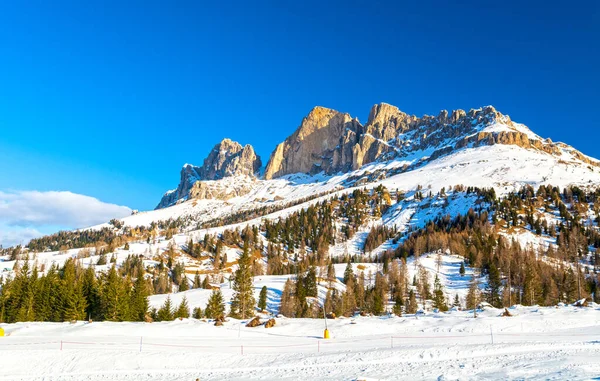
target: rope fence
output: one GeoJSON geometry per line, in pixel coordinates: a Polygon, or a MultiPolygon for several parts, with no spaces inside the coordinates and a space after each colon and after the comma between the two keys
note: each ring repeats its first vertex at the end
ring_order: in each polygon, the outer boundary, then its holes
{"type": "MultiPolygon", "coordinates": [[[[104,338],[98,337],[91,341],[80,340],[26,341],[25,337],[12,338],[8,337],[0,339],[0,350],[57,350],[61,351],[76,350],[113,350],[117,349],[137,352],[154,351],[164,352],[179,349],[202,352],[217,352],[239,354],[258,354],[288,352],[340,352],[352,349],[356,350],[357,345],[360,349],[377,349],[385,348],[400,349],[404,346],[413,346],[421,344],[429,345],[439,343],[447,344],[447,340],[469,340],[469,344],[490,344],[518,342],[535,342],[569,338],[581,338],[585,337],[597,341],[600,337],[600,333],[522,333],[494,332],[491,328],[489,333],[479,333],[456,335],[380,335],[369,338],[342,338],[338,339],[300,338],[294,339],[302,342],[295,344],[279,344],[261,343],[260,338],[253,340],[247,338],[241,339],[225,338],[221,339],[213,337],[201,338],[182,338],[175,342],[173,338],[145,337],[128,337],[121,341],[104,341],[103,339],[114,340],[114,338],[104,338]]],[[[582,340],[576,339],[569,342],[582,340]]]]}

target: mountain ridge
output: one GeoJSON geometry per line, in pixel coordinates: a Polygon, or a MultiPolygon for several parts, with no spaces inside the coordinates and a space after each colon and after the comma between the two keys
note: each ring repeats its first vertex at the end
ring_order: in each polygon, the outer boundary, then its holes
{"type": "MultiPolygon", "coordinates": [[[[515,146],[559,157],[564,154],[590,166],[599,167],[600,162],[578,151],[565,143],[556,143],[540,137],[523,124],[512,121],[509,116],[501,113],[491,105],[467,111],[459,109],[451,111],[443,110],[436,116],[425,115],[419,117],[405,113],[397,107],[387,103],[372,105],[367,122],[363,124],[349,114],[321,106],[315,106],[303,119],[294,132],[274,149],[265,167],[262,179],[270,180],[301,173],[312,175],[320,173],[330,175],[355,171],[370,163],[405,159],[411,162],[410,168],[464,149],[498,144],[515,146]]],[[[177,189],[166,193],[156,209],[163,208],[191,198],[216,198],[225,200],[248,193],[249,189],[245,187],[224,193],[216,183],[204,183],[210,180],[220,180],[226,177],[244,175],[257,179],[261,161],[250,145],[244,146],[225,138],[209,154],[201,168],[186,164],[181,172],[181,180],[177,189]],[[238,154],[242,149],[246,152],[239,161],[230,161],[230,165],[223,165],[228,158],[238,154]],[[194,192],[196,197],[190,197],[194,185],[202,190],[194,192]],[[216,152],[231,152],[219,156],[216,152]]]]}

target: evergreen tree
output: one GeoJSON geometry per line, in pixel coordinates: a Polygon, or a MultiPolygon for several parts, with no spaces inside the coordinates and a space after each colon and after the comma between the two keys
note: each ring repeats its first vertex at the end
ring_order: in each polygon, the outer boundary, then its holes
{"type": "Polygon", "coordinates": [[[473,274],[470,284],[468,292],[466,298],[466,308],[469,309],[475,309],[479,303],[480,298],[479,291],[478,283],[474,275],[473,274]]]}
{"type": "Polygon", "coordinates": [[[259,310],[262,311],[266,310],[267,304],[267,287],[265,286],[263,286],[260,293],[259,297],[258,306],[259,310]]]}
{"type": "Polygon", "coordinates": [[[211,289],[211,286],[209,281],[209,277],[210,276],[206,275],[203,280],[202,284],[202,288],[205,289],[211,289]]]}
{"type": "Polygon", "coordinates": [[[443,312],[448,310],[448,306],[447,306],[442,285],[437,274],[436,274],[434,282],[434,288],[433,303],[434,307],[443,312]]]}
{"type": "Polygon", "coordinates": [[[255,300],[253,294],[253,284],[251,259],[249,253],[248,241],[246,239],[243,252],[238,261],[238,269],[236,270],[233,285],[234,294],[231,303],[231,315],[234,317],[243,319],[254,316],[255,300]]]}
{"type": "Polygon", "coordinates": [[[105,277],[101,290],[100,297],[102,313],[104,320],[115,321],[122,321],[128,319],[129,300],[124,280],[119,276],[114,265],[113,265],[105,277]]]}
{"type": "Polygon", "coordinates": [[[73,259],[68,259],[65,263],[62,270],[61,293],[61,298],[63,321],[82,320],[85,318],[86,302],[81,286],[81,282],[78,281],[76,272],[77,270],[75,263],[73,259]]]}
{"type": "Polygon", "coordinates": [[[349,279],[354,277],[354,275],[351,262],[348,260],[346,268],[344,272],[344,275],[343,280],[344,284],[348,284],[348,281],[349,279]]]}
{"type": "Polygon", "coordinates": [[[149,305],[148,301],[149,291],[148,286],[143,275],[138,276],[134,283],[134,285],[131,293],[130,308],[130,316],[131,320],[136,321],[144,321],[148,310],[149,305]]]}
{"type": "Polygon", "coordinates": [[[501,295],[501,291],[502,283],[500,277],[500,273],[498,269],[494,263],[491,263],[489,269],[487,291],[487,301],[493,306],[497,308],[502,307],[501,295]]]}
{"type": "Polygon", "coordinates": [[[212,292],[207,305],[205,309],[205,316],[210,319],[215,319],[224,316],[225,307],[222,294],[219,288],[212,291],[212,292]]]}
{"type": "Polygon", "coordinates": [[[174,313],[174,317],[175,319],[180,318],[180,319],[185,318],[189,318],[190,314],[187,298],[184,296],[181,302],[178,307],[174,313]]]}
{"type": "Polygon", "coordinates": [[[96,319],[99,318],[100,312],[100,304],[98,284],[95,273],[93,267],[88,267],[84,272],[82,282],[82,289],[83,297],[85,298],[87,307],[85,313],[86,318],[96,319]]]}
{"type": "Polygon", "coordinates": [[[458,294],[455,294],[454,302],[453,303],[453,307],[459,308],[461,307],[460,300],[458,294]]]}
{"type": "Polygon", "coordinates": [[[202,285],[198,271],[197,270],[194,279],[193,288],[196,289],[202,288],[202,285]]]}
{"type": "Polygon", "coordinates": [[[174,319],[174,316],[172,302],[169,294],[164,303],[158,311],[157,314],[157,321],[170,321],[174,319]]]}
{"type": "Polygon", "coordinates": [[[203,317],[203,312],[201,308],[200,307],[196,307],[193,309],[193,313],[192,315],[194,319],[202,319],[203,317]]]}
{"type": "Polygon", "coordinates": [[[459,271],[461,277],[465,275],[465,273],[466,269],[465,271],[464,261],[461,261],[461,265],[459,271]]]}
{"type": "Polygon", "coordinates": [[[311,266],[303,280],[304,280],[304,284],[306,295],[307,296],[316,297],[318,292],[316,274],[316,270],[314,266],[311,266]]]}
{"type": "Polygon", "coordinates": [[[187,278],[184,273],[181,279],[178,291],[181,292],[189,290],[189,283],[187,278]]]}
{"type": "Polygon", "coordinates": [[[396,294],[396,296],[394,300],[393,313],[398,316],[402,316],[402,308],[404,303],[400,294],[396,294]]]}

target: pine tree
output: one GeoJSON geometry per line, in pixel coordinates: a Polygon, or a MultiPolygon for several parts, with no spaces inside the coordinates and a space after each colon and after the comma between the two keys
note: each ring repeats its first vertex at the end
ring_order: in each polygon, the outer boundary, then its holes
{"type": "Polygon", "coordinates": [[[453,307],[459,308],[461,307],[460,300],[458,294],[455,294],[454,302],[453,303],[453,307]]]}
{"type": "Polygon", "coordinates": [[[265,286],[263,286],[260,293],[259,297],[258,306],[259,310],[262,311],[266,310],[267,304],[267,287],[265,286]]]}
{"type": "Polygon", "coordinates": [[[498,269],[494,263],[491,263],[489,269],[487,291],[487,301],[493,306],[497,308],[502,307],[501,294],[500,292],[502,284],[500,277],[500,273],[498,269]]]}
{"type": "Polygon", "coordinates": [[[466,298],[466,308],[469,309],[475,309],[479,303],[480,298],[479,291],[478,283],[474,275],[473,274],[470,284],[468,292],[466,298]]]}
{"type": "Polygon", "coordinates": [[[106,276],[101,289],[100,297],[103,319],[111,321],[120,321],[127,320],[128,316],[129,300],[124,280],[119,276],[114,265],[113,265],[106,276]]]}
{"type": "Polygon", "coordinates": [[[351,262],[348,260],[346,268],[344,272],[344,275],[343,280],[344,284],[348,284],[348,281],[349,279],[354,277],[354,275],[351,262]]]}
{"type": "Polygon", "coordinates": [[[174,318],[172,302],[170,296],[171,295],[168,295],[164,303],[158,311],[157,314],[157,321],[170,321],[174,318]]]}
{"type": "Polygon", "coordinates": [[[316,297],[318,291],[317,287],[316,270],[314,266],[311,266],[308,271],[306,275],[303,279],[304,281],[304,285],[306,293],[306,296],[316,297]]]}
{"type": "Polygon", "coordinates": [[[82,292],[85,299],[87,307],[85,311],[85,317],[93,319],[97,319],[100,313],[100,305],[98,284],[96,278],[95,272],[92,267],[88,267],[85,271],[83,275],[82,284],[82,292]]]}
{"type": "Polygon", "coordinates": [[[194,289],[198,289],[202,287],[202,285],[198,271],[197,270],[194,279],[193,287],[194,289]]]}
{"type": "Polygon", "coordinates": [[[396,294],[395,301],[394,299],[393,313],[398,316],[402,316],[402,308],[404,303],[400,294],[396,294]]]}
{"type": "Polygon", "coordinates": [[[203,312],[201,308],[200,307],[196,307],[193,309],[193,313],[192,315],[194,319],[202,319],[203,315],[203,312]]]}
{"type": "Polygon", "coordinates": [[[461,261],[461,265],[459,271],[461,277],[465,275],[465,273],[466,269],[465,271],[464,261],[461,261]]]}
{"type": "Polygon", "coordinates": [[[148,301],[149,291],[148,286],[143,275],[138,276],[134,283],[134,285],[131,293],[130,308],[130,314],[131,320],[136,321],[144,321],[148,310],[149,305],[148,301]]]}
{"type": "Polygon", "coordinates": [[[238,269],[236,270],[233,285],[234,294],[231,303],[231,315],[236,318],[245,319],[254,315],[255,300],[253,294],[253,284],[251,259],[249,255],[249,249],[247,240],[245,241],[243,252],[238,261],[238,269]]]}
{"type": "Polygon", "coordinates": [[[330,287],[332,286],[333,282],[335,282],[335,270],[332,262],[330,261],[328,265],[327,272],[327,276],[330,287]]]}
{"type": "Polygon", "coordinates": [[[184,273],[181,279],[178,291],[181,292],[189,290],[189,283],[187,278],[184,273]]]}
{"type": "Polygon", "coordinates": [[[210,276],[206,275],[203,280],[202,284],[202,288],[205,289],[211,289],[211,286],[209,281],[209,277],[210,276]]]}
{"type": "Polygon", "coordinates": [[[181,302],[176,310],[174,314],[174,319],[181,318],[179,319],[185,318],[189,318],[190,314],[187,298],[184,296],[181,302]]]}
{"type": "Polygon", "coordinates": [[[222,294],[219,288],[212,291],[212,292],[207,305],[205,309],[205,316],[210,319],[216,319],[224,316],[225,308],[222,294]]]}
{"type": "Polygon", "coordinates": [[[434,288],[433,303],[434,307],[443,312],[448,310],[448,306],[447,306],[442,285],[437,274],[436,274],[434,282],[434,288]]]}

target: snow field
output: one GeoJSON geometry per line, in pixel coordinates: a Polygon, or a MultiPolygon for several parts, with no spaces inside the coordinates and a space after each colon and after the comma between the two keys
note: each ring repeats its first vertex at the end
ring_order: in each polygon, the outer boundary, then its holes
{"type": "Polygon", "coordinates": [[[0,370],[0,380],[193,380],[288,379],[292,380],[423,379],[590,379],[600,374],[600,311],[597,305],[588,308],[564,307],[514,307],[510,309],[514,317],[500,317],[501,309],[486,309],[475,319],[470,311],[453,311],[449,313],[396,317],[362,317],[328,320],[332,340],[322,340],[324,319],[293,319],[277,318],[277,325],[269,330],[262,327],[246,328],[243,321],[232,319],[217,328],[209,322],[190,319],[156,323],[22,323],[2,325],[9,336],[0,339],[0,349],[3,364],[0,370]]]}

